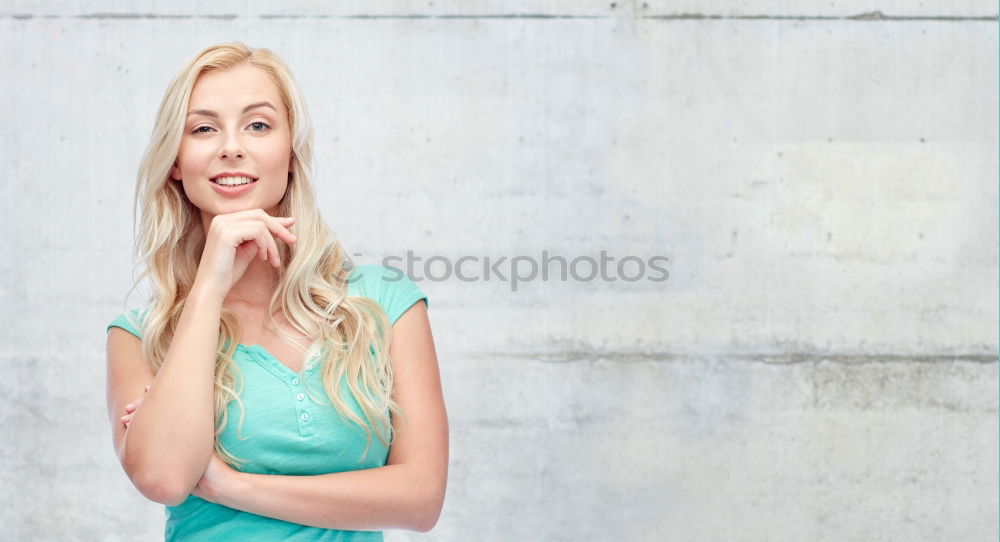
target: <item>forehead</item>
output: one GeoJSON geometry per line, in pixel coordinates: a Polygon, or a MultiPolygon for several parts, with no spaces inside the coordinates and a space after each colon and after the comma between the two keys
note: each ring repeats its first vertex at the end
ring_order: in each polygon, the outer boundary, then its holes
{"type": "Polygon", "coordinates": [[[263,101],[270,101],[280,112],[285,112],[279,91],[271,77],[265,71],[253,66],[245,65],[223,71],[214,71],[201,74],[196,81],[190,98],[189,109],[212,109],[224,114],[230,110],[238,112],[245,104],[263,101]]]}

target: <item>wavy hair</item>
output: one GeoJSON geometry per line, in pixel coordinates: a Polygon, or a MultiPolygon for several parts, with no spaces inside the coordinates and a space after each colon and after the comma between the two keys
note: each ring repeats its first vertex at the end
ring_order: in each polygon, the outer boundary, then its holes
{"type": "MultiPolygon", "coordinates": [[[[187,63],[172,79],[159,106],[151,137],[138,169],[132,222],[142,210],[135,237],[135,256],[143,268],[133,287],[147,277],[152,287],[141,323],[142,351],[155,373],[162,365],[195,278],[206,238],[197,209],[187,198],[180,183],[169,180],[170,169],[179,152],[190,96],[200,74],[248,65],[263,69],[274,81],[286,110],[291,131],[293,164],[286,193],[278,206],[278,216],[293,216],[297,219],[291,229],[298,239],[293,246],[277,242],[281,262],[278,285],[270,299],[267,322],[285,340],[303,352],[307,361],[315,357],[322,366],[322,383],[330,401],[341,416],[359,425],[367,435],[366,456],[374,433],[386,447],[394,438],[390,416],[406,419],[392,396],[393,378],[388,352],[391,331],[385,311],[367,296],[347,296],[347,280],[351,264],[339,241],[320,217],[312,187],[312,127],[303,98],[288,68],[271,50],[249,47],[239,41],[208,46],[187,63]],[[276,325],[273,314],[280,309],[295,329],[315,341],[307,350],[276,325]],[[354,413],[341,397],[342,379],[363,413],[364,421],[354,413]]],[[[232,466],[243,462],[225,450],[219,438],[227,423],[228,404],[235,399],[240,406],[242,424],[241,380],[233,356],[241,335],[239,324],[232,312],[223,307],[216,360],[214,391],[215,423],[215,450],[232,466]]]]}

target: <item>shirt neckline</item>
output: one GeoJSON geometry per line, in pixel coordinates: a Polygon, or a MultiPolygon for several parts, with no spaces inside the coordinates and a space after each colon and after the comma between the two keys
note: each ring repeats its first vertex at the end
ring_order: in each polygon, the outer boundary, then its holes
{"type": "Polygon", "coordinates": [[[280,371],[286,375],[290,375],[296,377],[302,377],[307,373],[311,373],[317,364],[310,358],[304,360],[302,368],[299,372],[294,371],[275,357],[261,345],[257,344],[249,344],[237,343],[237,349],[241,348],[247,351],[254,352],[258,354],[257,358],[259,362],[264,362],[268,369],[280,371]]]}

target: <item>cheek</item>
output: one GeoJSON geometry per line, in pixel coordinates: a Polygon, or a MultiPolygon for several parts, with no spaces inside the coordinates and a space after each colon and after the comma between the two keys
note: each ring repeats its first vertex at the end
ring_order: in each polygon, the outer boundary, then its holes
{"type": "Polygon", "coordinates": [[[195,141],[188,140],[182,143],[178,151],[177,162],[183,170],[197,171],[203,169],[211,160],[214,155],[214,151],[209,145],[199,144],[195,141]]]}
{"type": "Polygon", "coordinates": [[[287,191],[288,185],[287,180],[283,182],[277,182],[272,184],[270,190],[272,196],[280,198],[284,196],[287,191]]]}
{"type": "MultiPolygon", "coordinates": [[[[197,194],[196,187],[196,181],[185,179],[180,184],[184,193],[188,198],[188,199],[192,199],[192,195],[197,194]]],[[[197,199],[197,196],[194,198],[197,199]]]]}

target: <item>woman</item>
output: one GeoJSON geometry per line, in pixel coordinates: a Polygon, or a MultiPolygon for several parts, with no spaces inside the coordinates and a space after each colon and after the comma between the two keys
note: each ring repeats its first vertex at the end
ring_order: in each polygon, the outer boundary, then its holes
{"type": "Polygon", "coordinates": [[[371,265],[351,267],[342,248],[318,213],[311,188],[312,133],[304,102],[288,69],[273,53],[236,42],[208,47],[187,64],[167,88],[137,179],[136,206],[142,210],[136,241],[153,293],[144,311],[126,312],[108,326],[108,404],[116,452],[131,481],[145,497],[167,505],[166,540],[382,540],[381,528],[427,531],[437,523],[445,492],[448,456],[447,420],[424,293],[397,270],[371,265]]]}

